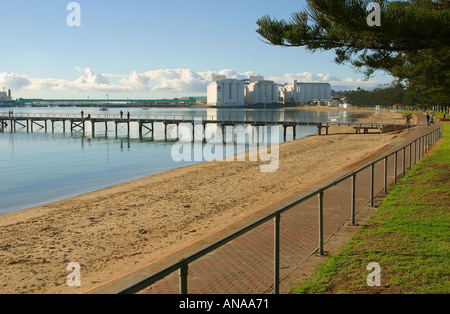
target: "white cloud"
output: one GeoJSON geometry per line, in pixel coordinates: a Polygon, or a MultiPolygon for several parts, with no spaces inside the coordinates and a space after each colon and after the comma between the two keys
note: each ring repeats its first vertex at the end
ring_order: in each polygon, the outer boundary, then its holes
{"type": "Polygon", "coordinates": [[[372,80],[365,80],[352,78],[348,77],[343,80],[340,80],[330,81],[330,85],[331,83],[333,89],[337,91],[353,89],[358,89],[356,88],[360,87],[363,89],[370,90],[378,87],[382,83],[378,81],[372,80]]]}
{"type": "MultiPolygon", "coordinates": [[[[229,69],[225,69],[217,71],[210,71],[196,72],[191,69],[163,69],[153,70],[141,73],[133,70],[129,75],[113,74],[97,74],[90,68],[74,67],[82,75],[74,80],[50,78],[36,78],[25,75],[12,73],[0,73],[0,87],[10,88],[16,92],[25,91],[30,93],[35,92],[51,94],[53,92],[74,92],[141,93],[157,92],[176,93],[188,93],[192,92],[205,93],[213,73],[224,75],[233,79],[245,79],[258,73],[251,71],[242,73],[229,69]]],[[[359,87],[369,89],[376,87],[381,83],[373,80],[366,81],[361,79],[349,78],[342,79],[330,74],[305,72],[301,73],[287,73],[281,77],[266,77],[267,80],[272,80],[278,83],[291,83],[295,80],[302,82],[329,82],[335,90],[355,89],[359,87]]]]}
{"type": "Polygon", "coordinates": [[[121,82],[125,88],[130,90],[137,91],[147,91],[151,90],[150,82],[150,78],[143,74],[138,73],[134,70],[129,76],[120,80],[120,84],[121,82]]]}
{"type": "Polygon", "coordinates": [[[162,69],[158,70],[150,71],[143,73],[157,84],[153,86],[152,90],[156,91],[193,92],[201,92],[206,91],[206,88],[209,83],[209,80],[207,80],[202,76],[190,69],[162,69]]]}
{"type": "Polygon", "coordinates": [[[7,87],[16,90],[20,90],[25,87],[30,85],[31,83],[30,79],[27,76],[23,75],[18,75],[14,73],[7,73],[3,72],[5,73],[0,73],[0,85],[3,87],[7,87]]]}
{"type": "Polygon", "coordinates": [[[76,80],[75,83],[80,86],[87,85],[110,85],[110,83],[107,78],[103,76],[100,74],[96,74],[91,68],[87,68],[75,67],[77,71],[78,71],[87,75],[83,76],[76,80]]]}
{"type": "Polygon", "coordinates": [[[348,77],[343,80],[334,75],[320,73],[316,74],[309,72],[305,72],[301,73],[287,73],[281,77],[270,77],[266,78],[281,84],[286,83],[292,84],[295,79],[299,82],[322,83],[330,83],[330,84],[334,90],[344,90],[355,89],[359,87],[370,90],[375,88],[382,84],[378,81],[372,80],[365,80],[348,77]]]}
{"type": "Polygon", "coordinates": [[[318,83],[328,83],[332,81],[339,81],[339,78],[329,74],[321,74],[323,73],[316,74],[309,72],[305,72],[301,73],[287,73],[282,77],[269,77],[266,79],[272,80],[279,83],[287,83],[292,84],[293,81],[296,80],[299,82],[318,83]]]}
{"type": "Polygon", "coordinates": [[[252,71],[248,71],[243,73],[239,73],[231,69],[222,69],[224,70],[216,71],[211,71],[199,72],[198,74],[204,78],[209,83],[211,79],[212,74],[224,75],[228,78],[233,79],[237,79],[241,80],[246,79],[250,76],[254,76],[259,74],[257,73],[252,71]]]}

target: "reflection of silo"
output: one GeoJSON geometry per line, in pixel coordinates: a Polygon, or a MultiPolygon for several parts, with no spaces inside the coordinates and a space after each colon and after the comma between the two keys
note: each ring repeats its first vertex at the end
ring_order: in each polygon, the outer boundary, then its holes
{"type": "Polygon", "coordinates": [[[206,119],[217,120],[218,118],[218,111],[217,109],[209,108],[208,107],[206,114],[206,119]]]}

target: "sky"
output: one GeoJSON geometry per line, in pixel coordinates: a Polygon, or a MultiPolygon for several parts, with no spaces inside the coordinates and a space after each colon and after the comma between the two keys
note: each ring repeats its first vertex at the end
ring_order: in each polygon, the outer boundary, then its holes
{"type": "Polygon", "coordinates": [[[189,96],[206,96],[206,90],[213,73],[224,74],[229,78],[245,79],[250,75],[260,75],[280,83],[292,83],[294,79],[304,82],[329,82],[334,90],[355,89],[359,87],[370,90],[382,84],[390,83],[394,78],[381,72],[366,81],[363,76],[348,65],[336,65],[333,52],[308,52],[302,47],[279,47],[266,44],[256,31],[258,19],[266,15],[280,19],[289,19],[292,13],[303,9],[306,5],[306,0],[228,0],[224,1],[212,0],[78,0],[79,11],[68,7],[70,0],[0,0],[2,15],[0,22],[2,48],[0,52],[0,88],[12,89],[13,98],[80,99],[153,99],[189,96]],[[73,13],[79,13],[79,26],[69,26],[76,21],[73,13]]]}

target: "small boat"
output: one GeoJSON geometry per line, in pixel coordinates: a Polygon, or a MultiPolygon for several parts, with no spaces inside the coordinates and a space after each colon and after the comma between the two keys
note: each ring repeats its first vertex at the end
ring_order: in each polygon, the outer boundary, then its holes
{"type": "Polygon", "coordinates": [[[108,111],[108,108],[101,108],[100,111],[108,111]]]}

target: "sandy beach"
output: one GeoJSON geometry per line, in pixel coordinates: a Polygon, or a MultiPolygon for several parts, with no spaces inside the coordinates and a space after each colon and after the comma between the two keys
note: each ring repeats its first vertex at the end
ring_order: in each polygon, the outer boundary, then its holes
{"type": "MultiPolygon", "coordinates": [[[[306,186],[374,152],[393,140],[394,134],[355,134],[352,128],[330,128],[329,136],[313,136],[280,145],[279,170],[273,173],[260,172],[261,161],[230,162],[216,161],[177,169],[50,204],[0,216],[0,294],[18,293],[54,294],[91,292],[105,283],[133,269],[142,267],[166,253],[213,232],[300,190],[306,186]],[[81,288],[68,287],[66,278],[70,272],[66,268],[71,261],[81,265],[81,288]]],[[[402,114],[382,111],[382,118],[402,117],[402,114]]],[[[369,115],[373,115],[373,111],[365,111],[369,115]]]]}

